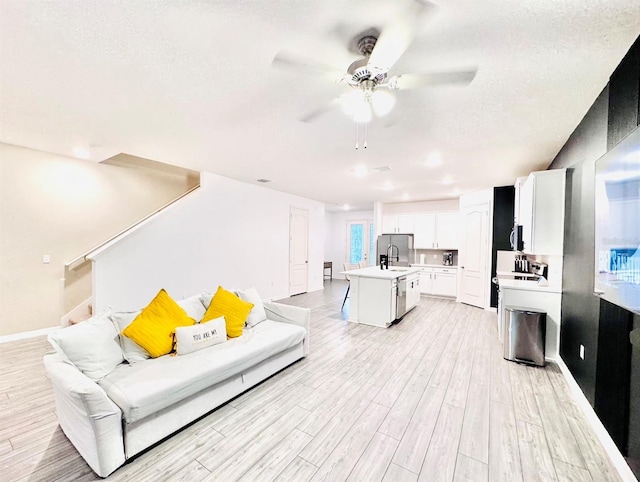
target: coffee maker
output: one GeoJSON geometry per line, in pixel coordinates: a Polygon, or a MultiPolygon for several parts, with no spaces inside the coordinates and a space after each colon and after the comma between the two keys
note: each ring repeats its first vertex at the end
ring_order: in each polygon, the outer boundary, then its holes
{"type": "Polygon", "coordinates": [[[453,265],[453,253],[451,252],[444,252],[443,255],[443,265],[445,266],[449,266],[453,265]]]}

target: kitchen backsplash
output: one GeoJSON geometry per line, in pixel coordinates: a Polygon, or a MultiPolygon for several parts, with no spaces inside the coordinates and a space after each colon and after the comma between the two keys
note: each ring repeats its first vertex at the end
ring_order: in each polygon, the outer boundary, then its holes
{"type": "Polygon", "coordinates": [[[424,264],[435,265],[443,265],[443,255],[445,252],[449,252],[453,253],[453,265],[456,266],[458,265],[458,250],[439,250],[417,249],[415,252],[415,264],[421,264],[421,255],[424,255],[425,260],[424,264]]]}

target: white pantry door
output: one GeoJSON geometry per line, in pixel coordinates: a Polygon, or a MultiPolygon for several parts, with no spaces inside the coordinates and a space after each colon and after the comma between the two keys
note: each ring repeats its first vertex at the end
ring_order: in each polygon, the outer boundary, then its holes
{"type": "Polygon", "coordinates": [[[308,211],[300,208],[290,207],[290,267],[289,290],[290,296],[307,292],[308,286],[308,211]]]}
{"type": "Polygon", "coordinates": [[[487,284],[485,278],[486,264],[489,258],[488,235],[489,202],[462,208],[463,235],[461,255],[461,292],[459,298],[461,302],[485,309],[487,284]]]}

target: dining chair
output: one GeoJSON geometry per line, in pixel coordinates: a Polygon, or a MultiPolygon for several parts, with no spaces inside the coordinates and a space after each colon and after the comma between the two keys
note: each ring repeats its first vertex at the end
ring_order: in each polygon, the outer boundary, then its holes
{"type": "MultiPolygon", "coordinates": [[[[358,263],[343,263],[344,271],[348,271],[352,270],[357,269],[360,267],[358,263]]],[[[349,283],[346,291],[344,299],[342,304],[341,311],[344,307],[344,305],[349,294],[350,288],[350,279],[348,275],[345,275],[345,277],[349,283]]]]}

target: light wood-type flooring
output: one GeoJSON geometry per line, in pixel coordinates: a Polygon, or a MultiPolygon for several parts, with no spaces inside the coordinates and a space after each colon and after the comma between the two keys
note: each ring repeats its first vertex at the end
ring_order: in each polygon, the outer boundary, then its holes
{"type": "MultiPolygon", "coordinates": [[[[312,308],[310,355],[132,460],[108,478],[115,481],[271,481],[341,480],[358,481],[606,481],[621,480],[576,404],[557,366],[551,364],[543,369],[523,366],[503,360],[496,330],[496,314],[448,300],[426,298],[398,324],[386,329],[348,323],[340,309],[347,283],[336,280],[324,282],[327,289],[283,300],[290,304],[312,308]]],[[[95,476],[64,435],[56,422],[51,386],[42,364],[42,355],[49,350],[45,337],[0,344],[0,481],[95,480],[95,476]]]]}

